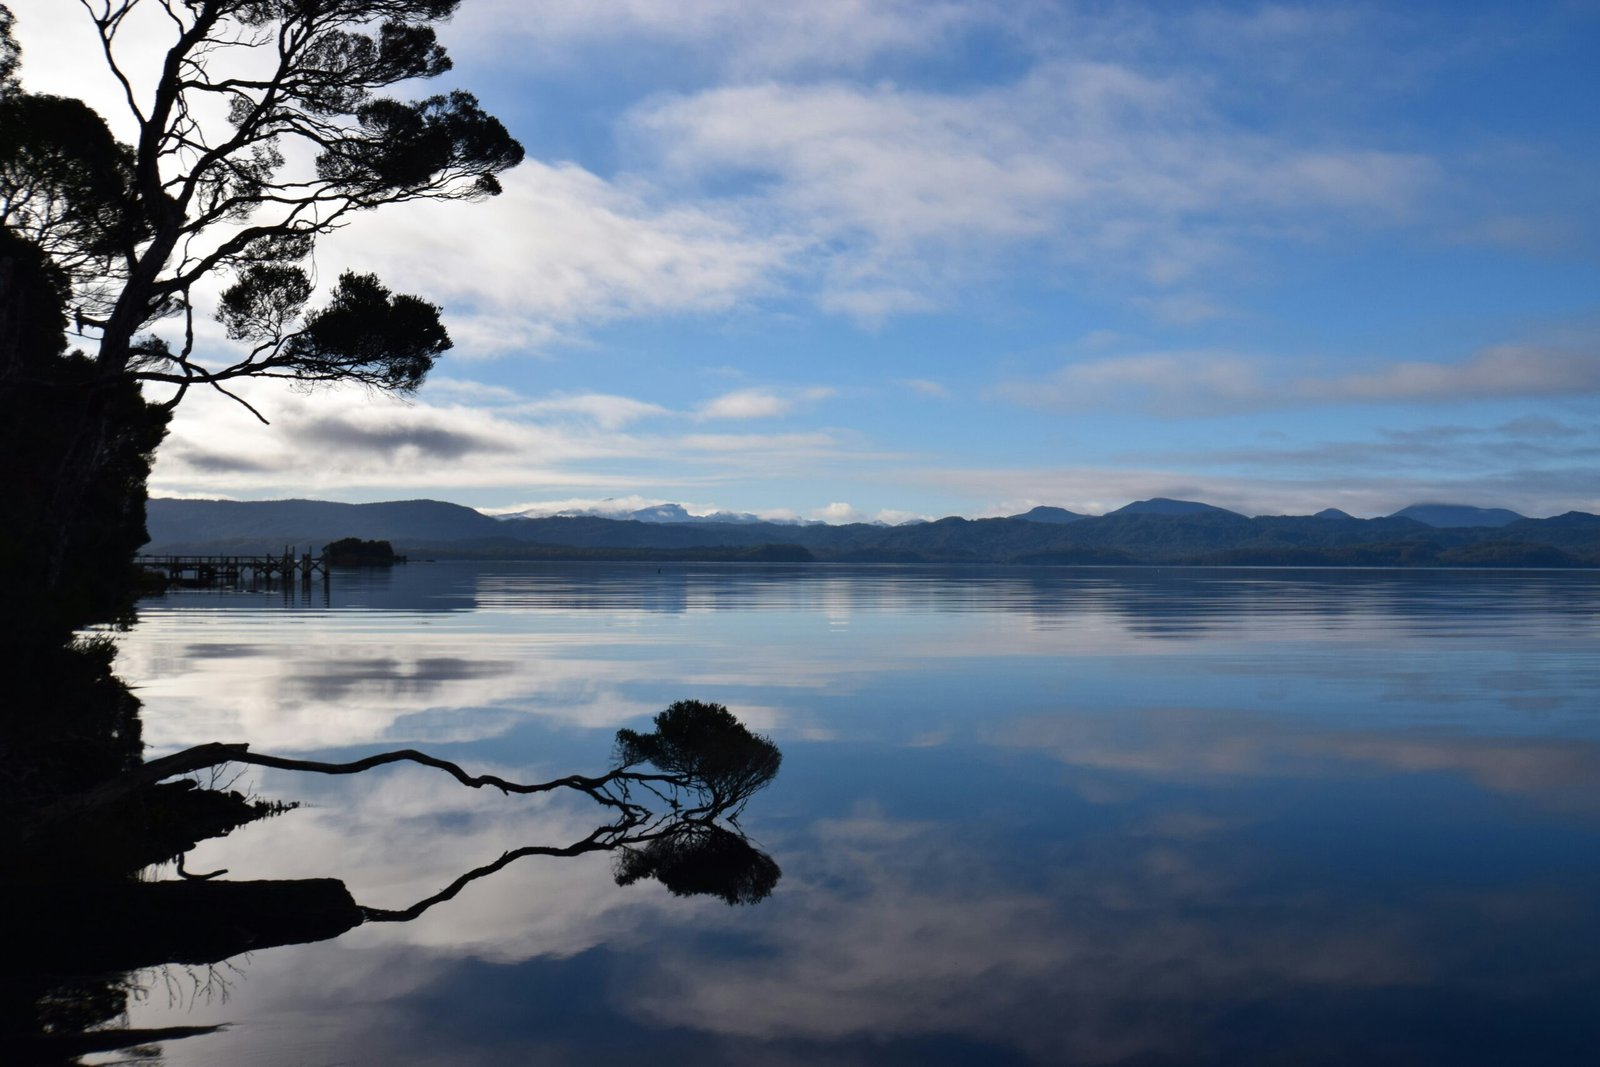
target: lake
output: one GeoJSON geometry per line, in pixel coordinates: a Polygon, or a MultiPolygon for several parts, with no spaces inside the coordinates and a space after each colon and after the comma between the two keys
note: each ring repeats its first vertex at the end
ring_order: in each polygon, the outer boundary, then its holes
{"type": "MultiPolygon", "coordinates": [[[[410,922],[365,924],[334,940],[263,950],[220,967],[144,972],[130,1014],[133,1027],[231,1025],[161,1046],[170,1064],[937,1064],[1590,1064],[1600,1061],[1600,573],[435,563],[335,575],[331,588],[257,593],[186,591],[143,603],[139,625],[120,638],[119,673],[140,688],[151,755],[203,741],[249,741],[256,751],[332,761],[407,746],[520,781],[605,770],[618,727],[646,728],[652,714],[685,697],[722,703],[783,749],[782,772],[745,810],[742,827],[784,872],[770,898],[747,906],[673,895],[653,880],[617,885],[610,855],[521,858],[410,922]]],[[[423,767],[397,766],[342,778],[245,767],[235,786],[303,806],[195,848],[186,867],[238,879],[339,877],[363,906],[402,909],[515,847],[578,841],[605,817],[585,797],[503,797],[423,767]]]]}

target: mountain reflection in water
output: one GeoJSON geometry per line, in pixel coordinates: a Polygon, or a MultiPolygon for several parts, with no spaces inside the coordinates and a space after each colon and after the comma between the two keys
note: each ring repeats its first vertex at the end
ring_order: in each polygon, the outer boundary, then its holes
{"type": "MultiPolygon", "coordinates": [[[[162,1046],[169,1062],[595,1063],[648,1054],[655,1063],[1590,1063],[1600,1052],[1600,793],[1600,576],[1588,573],[1157,571],[799,567],[438,565],[335,584],[327,605],[202,592],[150,605],[118,662],[146,699],[146,737],[164,749],[217,737],[334,761],[376,747],[425,744],[459,763],[521,772],[581,765],[601,738],[687,691],[718,699],[785,749],[784,770],[749,818],[761,848],[784,867],[779,889],[756,910],[619,885],[605,857],[512,864],[407,923],[363,923],[337,939],[252,954],[225,1003],[152,994],[132,1007],[134,1027],[235,1025],[162,1046]]],[[[422,768],[393,767],[348,781],[252,771],[256,791],[303,798],[305,807],[200,846],[190,866],[243,878],[338,878],[365,907],[403,912],[518,841],[577,842],[593,829],[571,803],[469,794],[422,768]]]]}

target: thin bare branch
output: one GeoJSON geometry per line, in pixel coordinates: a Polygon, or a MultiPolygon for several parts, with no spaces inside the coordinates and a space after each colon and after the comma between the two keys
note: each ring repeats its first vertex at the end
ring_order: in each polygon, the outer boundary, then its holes
{"type": "Polygon", "coordinates": [[[221,394],[238,403],[253,415],[264,425],[270,425],[270,421],[257,409],[241,397],[227,389],[214,379],[207,382],[221,394]]]}

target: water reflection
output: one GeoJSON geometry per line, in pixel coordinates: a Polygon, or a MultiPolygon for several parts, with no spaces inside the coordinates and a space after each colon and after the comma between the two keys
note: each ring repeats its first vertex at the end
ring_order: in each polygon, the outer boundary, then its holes
{"type": "Polygon", "coordinates": [[[1154,572],[931,571],[926,569],[733,567],[658,574],[639,566],[527,566],[502,572],[419,564],[377,586],[335,591],[355,604],[330,611],[288,611],[250,599],[220,610],[210,595],[176,594],[149,609],[138,631],[123,641],[120,666],[163,711],[145,729],[159,751],[197,738],[246,739],[275,750],[302,751],[402,741],[428,744],[502,741],[550,720],[572,727],[615,729],[684,692],[715,692],[758,728],[801,738],[835,737],[851,708],[871,707],[873,726],[909,739],[961,735],[988,705],[1047,711],[1062,692],[1112,707],[1244,703],[1286,715],[1355,718],[1470,708],[1465,728],[1493,731],[1510,718],[1522,729],[1531,715],[1592,730],[1592,695],[1600,686],[1595,660],[1571,655],[1600,643],[1600,576],[1574,572],[1495,575],[1413,572],[1179,572],[1166,583],[1154,572]],[[1510,631],[1521,643],[1512,651],[1501,640],[1510,631]],[[457,605],[441,613],[417,605],[457,605]]]}
{"type": "Polygon", "coordinates": [[[1168,781],[1232,783],[1242,779],[1317,779],[1371,772],[1450,775],[1470,780],[1476,787],[1550,809],[1600,816],[1600,742],[1575,738],[1547,739],[1439,735],[1416,731],[1335,731],[1315,723],[1253,713],[1203,713],[1185,709],[1160,708],[1108,715],[1087,714],[1014,719],[990,736],[990,742],[1046,753],[1072,767],[1135,772],[1168,781]]]}
{"type": "Polygon", "coordinates": [[[1408,885],[1381,872],[1376,887],[1337,875],[1327,883],[1284,868],[1307,859],[1267,846],[1261,819],[1233,809],[1206,815],[1158,806],[1125,823],[1070,836],[1037,879],[1022,879],[1008,869],[1016,858],[967,836],[951,841],[949,826],[867,815],[818,825],[805,882],[752,946],[714,964],[689,941],[671,945],[630,991],[637,1016],[662,1029],[689,1027],[796,1056],[808,1049],[837,1049],[862,1061],[917,1063],[926,1053],[916,1039],[933,1033],[960,1039],[954,1061],[1081,1063],[1363,1062],[1380,1049],[1411,1048],[1397,1062],[1438,1063],[1562,1062],[1542,1053],[1597,1037],[1588,1012],[1556,1016],[1550,1033],[1528,1033],[1527,1001],[1581,1000],[1594,992],[1594,964],[1565,939],[1599,934],[1592,893],[1522,885],[1408,885]]]}
{"type": "Polygon", "coordinates": [[[111,1025],[138,986],[133,973],[150,967],[211,967],[240,954],[337,938],[364,923],[408,923],[522,859],[614,854],[617,886],[653,879],[678,896],[714,895],[729,904],[756,904],[772,893],[782,870],[738,829],[738,818],[753,795],[770,784],[782,761],[776,745],[752,733],[720,705],[681,700],[654,717],[651,731],[619,730],[612,769],[599,776],[568,775],[548,782],[521,784],[496,775],[476,775],[437,757],[405,749],[343,763],[289,759],[211,743],[142,765],[137,781],[118,779],[89,794],[35,810],[8,830],[7,857],[28,873],[7,877],[8,899],[3,921],[7,952],[0,974],[0,1042],[29,1062],[71,1062],[80,1055],[214,1033],[218,1025],[140,1027],[111,1025]],[[183,779],[161,783],[184,770],[247,765],[344,776],[397,763],[420,764],[449,774],[461,785],[520,796],[578,793],[607,813],[601,823],[568,844],[523,844],[467,871],[434,893],[404,908],[363,907],[337,878],[219,881],[229,870],[186,871],[184,860],[199,840],[223,836],[249,821],[288,810],[183,779]],[[145,810],[169,796],[223,806],[227,817],[208,819],[202,807],[178,821],[145,810]],[[127,875],[176,851],[178,880],[130,880],[127,875]],[[195,835],[197,842],[176,845],[169,837],[174,824],[195,835]],[[99,841],[109,824],[121,832],[126,842],[99,841]]]}
{"type": "MultiPolygon", "coordinates": [[[[920,798],[873,795],[877,751],[827,766],[827,785],[856,809],[837,816],[794,821],[770,841],[787,868],[784,887],[759,914],[606,898],[603,868],[564,867],[560,881],[518,879],[472,895],[430,928],[376,929],[290,959],[262,954],[248,973],[270,1002],[180,1014],[188,1020],[239,1019],[270,1030],[293,1022],[321,1035],[309,1056],[358,1062],[576,1063],[654,1048],[665,1062],[1334,1063],[1360,1061],[1379,1049],[1409,1047],[1398,1063],[1582,1062],[1550,1053],[1594,1046],[1595,937],[1600,884],[1593,823],[1542,825],[1484,802],[1470,779],[1430,781],[1326,759],[1309,786],[1302,767],[1174,782],[1165,770],[1086,768],[1064,782],[1028,752],[962,765],[973,787],[959,791],[964,813],[926,812],[920,798]]],[[[216,1062],[250,1046],[238,1030],[200,1041],[177,1062],[216,1062]]],[[[950,785],[950,766],[925,749],[908,771],[950,785]]],[[[409,846],[451,849],[452,829],[438,824],[430,836],[411,826],[409,846]]]]}
{"type": "MultiPolygon", "coordinates": [[[[239,1024],[165,1047],[173,1063],[239,1062],[293,1032],[288,1058],[312,1062],[592,1063],[648,1054],[658,1063],[1451,1063],[1590,1063],[1599,1052],[1600,820],[1594,783],[1600,780],[1600,580],[1589,574],[938,571],[913,568],[686,568],[658,576],[639,567],[440,568],[416,609],[404,573],[354,607],[266,612],[172,599],[123,645],[150,685],[151,730],[172,746],[234,728],[312,732],[303,750],[443,737],[451,758],[509,772],[559,766],[669,693],[710,692],[785,746],[786,768],[754,817],[762,851],[782,860],[783,884],[757,911],[672,895],[667,885],[620,888],[611,855],[509,863],[408,923],[364,923],[336,940],[256,954],[247,992],[227,1005],[137,1006],[136,1026],[239,1024]]],[[[277,879],[336,876],[366,908],[404,912],[497,858],[510,841],[579,843],[593,828],[572,805],[471,795],[418,769],[392,768],[354,787],[331,779],[300,790],[307,807],[197,848],[190,863],[277,879]]],[[[276,792],[281,772],[262,769],[255,787],[276,792]]],[[[652,870],[672,870],[676,851],[664,847],[652,870]]]]}
{"type": "Polygon", "coordinates": [[[830,615],[997,611],[1062,622],[1085,613],[1115,617],[1133,631],[1157,635],[1197,633],[1277,617],[1335,623],[1342,619],[1381,616],[1415,625],[1441,619],[1454,631],[1507,611],[1593,625],[1600,573],[1585,571],[1472,571],[1437,569],[1138,568],[780,564],[488,563],[416,563],[398,569],[340,570],[337,582],[308,596],[295,586],[256,592],[219,589],[175,591],[164,606],[186,611],[284,605],[303,611],[358,609],[416,613],[527,611],[557,613],[819,612],[830,615]]]}

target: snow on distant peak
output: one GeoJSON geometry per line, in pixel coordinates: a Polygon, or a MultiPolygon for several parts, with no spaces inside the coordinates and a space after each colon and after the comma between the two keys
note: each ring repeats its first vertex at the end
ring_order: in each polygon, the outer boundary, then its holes
{"type": "Polygon", "coordinates": [[[502,519],[535,519],[557,517],[588,517],[661,524],[684,523],[734,523],[738,524],[767,523],[791,525],[809,524],[787,512],[763,514],[726,511],[712,506],[704,506],[633,496],[619,498],[587,499],[572,499],[523,504],[485,512],[502,519]]]}

